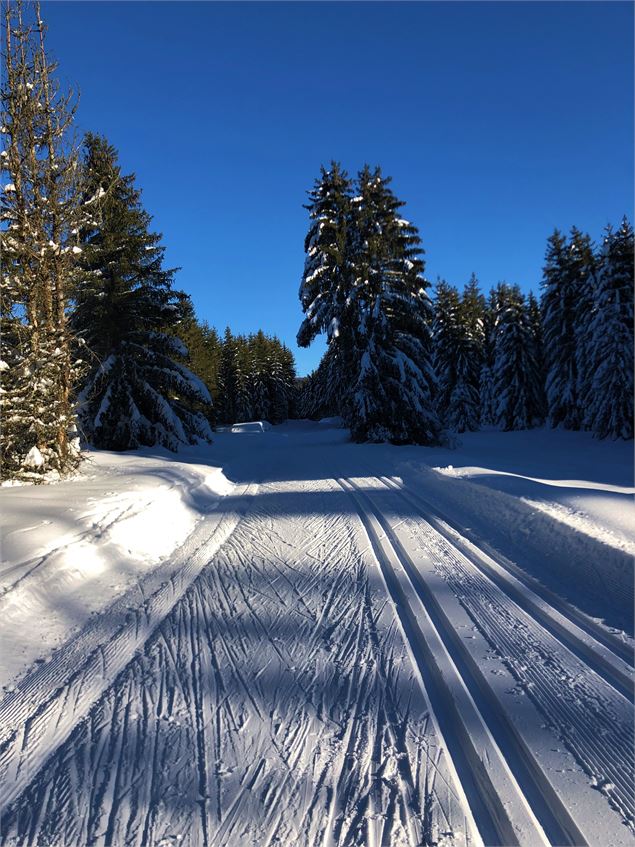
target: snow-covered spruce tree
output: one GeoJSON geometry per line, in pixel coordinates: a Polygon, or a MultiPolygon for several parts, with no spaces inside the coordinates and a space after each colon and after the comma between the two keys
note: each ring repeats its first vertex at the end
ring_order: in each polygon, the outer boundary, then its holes
{"type": "Polygon", "coordinates": [[[613,232],[609,226],[599,255],[594,275],[594,305],[589,337],[588,358],[590,377],[584,398],[585,414],[584,424],[597,438],[628,439],[633,437],[633,361],[634,353],[633,330],[634,266],[634,246],[633,229],[625,217],[619,229],[613,232]]]}
{"type": "Polygon", "coordinates": [[[45,29],[38,4],[17,2],[5,4],[4,83],[2,89],[2,122],[3,148],[0,161],[3,176],[1,249],[2,253],[0,353],[3,386],[1,442],[2,452],[1,476],[35,480],[72,471],[79,459],[73,410],[72,391],[77,372],[71,358],[71,336],[67,323],[68,294],[76,285],[77,231],[82,215],[78,177],[78,157],[70,136],[75,110],[72,94],[63,93],[55,78],[56,64],[49,61],[45,49],[45,29]]]}
{"type": "Polygon", "coordinates": [[[518,286],[500,284],[497,288],[497,315],[495,331],[494,390],[496,402],[495,423],[505,431],[530,428],[540,421],[540,387],[529,320],[525,300],[518,286]]]}
{"type": "Polygon", "coordinates": [[[590,237],[573,227],[571,231],[569,246],[569,264],[578,281],[578,294],[575,306],[575,352],[576,374],[576,395],[579,411],[580,426],[584,428],[585,410],[585,397],[588,393],[593,376],[589,360],[591,339],[590,330],[594,309],[595,259],[594,249],[590,237]]]}
{"type": "Polygon", "coordinates": [[[462,298],[456,289],[442,280],[437,284],[435,300],[435,317],[433,326],[434,352],[434,365],[438,383],[437,400],[437,410],[443,422],[449,429],[459,432],[479,429],[479,381],[482,356],[482,321],[480,296],[477,279],[473,276],[466,288],[462,298]]]}
{"type": "Polygon", "coordinates": [[[282,378],[285,390],[287,405],[287,414],[288,418],[297,418],[298,414],[298,380],[296,364],[294,356],[291,350],[283,343],[279,357],[282,373],[282,378]]]}
{"type": "Polygon", "coordinates": [[[269,346],[263,331],[259,330],[256,334],[248,337],[247,342],[248,369],[247,384],[247,389],[250,397],[251,415],[255,419],[270,421],[271,413],[270,395],[269,391],[270,375],[269,346]]]}
{"type": "Polygon", "coordinates": [[[461,390],[455,392],[456,398],[451,401],[451,411],[449,417],[454,428],[459,432],[478,430],[480,423],[480,380],[484,359],[484,323],[485,299],[482,295],[477,277],[473,272],[465,287],[461,298],[460,309],[461,344],[457,361],[457,384],[461,390]]]}
{"type": "Polygon", "coordinates": [[[350,236],[351,182],[346,172],[336,162],[332,162],[329,171],[322,167],[320,176],[309,195],[309,203],[304,206],[309,212],[311,223],[305,241],[306,260],[299,295],[305,317],[298,332],[298,345],[307,347],[319,333],[327,333],[327,343],[338,337],[340,320],[348,297],[350,262],[350,236]]]}
{"type": "Polygon", "coordinates": [[[580,322],[588,319],[588,287],[586,279],[592,259],[592,250],[589,237],[573,229],[569,243],[557,229],[549,239],[543,275],[541,307],[543,321],[544,345],[547,370],[546,391],[549,419],[552,427],[562,426],[567,429],[580,429],[583,413],[578,395],[577,345],[580,322]]]}
{"type": "Polygon", "coordinates": [[[352,248],[353,286],[347,296],[347,322],[354,342],[351,372],[356,378],[350,402],[345,412],[354,440],[431,444],[438,443],[441,426],[433,406],[436,381],[431,361],[432,351],[431,329],[433,310],[427,291],[429,284],[423,277],[424,264],[417,228],[398,215],[404,203],[398,200],[389,188],[390,179],[383,177],[379,168],[372,171],[366,166],[358,175],[358,195],[352,202],[352,248]]]}
{"type": "Polygon", "coordinates": [[[269,407],[269,419],[272,424],[282,423],[294,414],[295,406],[295,365],[292,354],[285,345],[280,343],[278,339],[274,337],[270,342],[267,360],[269,407]]]}
{"type": "Polygon", "coordinates": [[[211,440],[211,430],[207,418],[196,409],[199,404],[211,404],[211,398],[205,385],[180,360],[188,354],[180,339],[165,332],[166,327],[173,326],[180,320],[179,298],[172,288],[173,270],[162,269],[164,248],[160,246],[160,235],[149,232],[150,216],[141,206],[139,190],[134,187],[134,175],[122,176],[115,149],[102,137],[90,134],[85,137],[84,181],[85,185],[84,206],[91,212],[91,221],[81,229],[83,280],[76,297],[73,325],[85,340],[94,357],[93,366],[80,394],[79,416],[84,436],[97,447],[116,450],[132,449],[142,445],[160,445],[172,450],[200,439],[211,440]]]}
{"type": "Polygon", "coordinates": [[[317,412],[318,404],[317,377],[316,378],[317,369],[304,377],[299,379],[298,386],[297,414],[300,419],[317,419],[319,416],[317,412]]]}
{"type": "Polygon", "coordinates": [[[493,374],[495,355],[496,294],[495,289],[491,289],[488,299],[484,304],[483,319],[483,357],[479,377],[480,421],[481,425],[493,425],[495,418],[494,378],[493,374]]]}
{"type": "Polygon", "coordinates": [[[343,407],[343,399],[339,392],[339,376],[344,370],[337,360],[342,354],[337,344],[331,344],[322,358],[317,368],[303,381],[298,402],[299,406],[299,415],[304,418],[317,419],[339,415],[343,407]]]}
{"type": "Polygon", "coordinates": [[[527,312],[531,333],[531,338],[533,346],[533,353],[536,363],[537,375],[539,390],[539,419],[544,422],[547,414],[547,404],[545,391],[546,373],[546,368],[544,352],[544,344],[542,322],[542,316],[539,302],[533,292],[530,292],[527,299],[527,312]]]}
{"type": "Polygon", "coordinates": [[[239,382],[243,379],[239,368],[237,348],[236,342],[228,326],[225,330],[222,342],[218,374],[217,419],[224,424],[235,423],[237,419],[236,412],[236,400],[239,389],[239,382]]]}
{"type": "Polygon", "coordinates": [[[349,314],[351,303],[349,296],[353,286],[351,258],[351,200],[352,182],[338,163],[332,162],[329,170],[321,167],[321,173],[309,195],[309,203],[305,205],[311,221],[304,245],[306,257],[299,295],[305,317],[298,332],[297,341],[299,346],[308,347],[318,334],[326,333],[328,346],[333,352],[329,360],[329,394],[331,399],[337,398],[337,412],[343,411],[339,404],[346,402],[351,376],[346,365],[350,365],[352,342],[351,329],[353,321],[349,314]]]}
{"type": "Polygon", "coordinates": [[[437,378],[436,405],[437,411],[441,420],[448,426],[447,418],[451,395],[456,383],[456,354],[460,331],[459,324],[459,316],[460,300],[458,290],[443,280],[439,279],[435,287],[434,304],[434,317],[432,329],[433,345],[433,361],[435,373],[437,378]]]}

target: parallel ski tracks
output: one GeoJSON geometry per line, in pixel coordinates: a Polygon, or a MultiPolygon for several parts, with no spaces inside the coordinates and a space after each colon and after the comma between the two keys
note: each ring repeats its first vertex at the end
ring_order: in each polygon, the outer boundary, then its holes
{"type": "Polygon", "coordinates": [[[213,527],[207,522],[200,524],[184,545],[137,586],[116,601],[104,614],[97,617],[74,639],[53,656],[52,660],[24,678],[17,687],[0,701],[0,813],[14,801],[39,771],[45,761],[66,739],[118,674],[123,670],[161,622],[170,612],[219,547],[229,538],[242,518],[247,502],[257,489],[257,485],[246,485],[234,499],[235,508],[217,514],[213,527]]]}
{"type": "Polygon", "coordinates": [[[552,592],[512,562],[493,555],[473,543],[453,525],[447,517],[418,493],[410,491],[394,477],[377,477],[386,487],[399,493],[435,531],[466,556],[519,605],[618,690],[630,700],[634,701],[634,686],[632,670],[635,664],[635,655],[631,646],[613,636],[592,619],[552,592]]]}
{"type": "MultiPolygon", "coordinates": [[[[428,706],[412,672],[411,663],[360,524],[350,517],[349,498],[332,479],[271,485],[231,539],[193,581],[160,626],[81,720],[73,702],[67,708],[75,726],[71,735],[44,764],[33,762],[27,786],[6,809],[0,843],[34,845],[127,844],[134,847],[181,842],[190,847],[236,847],[246,843],[267,847],[277,844],[347,847],[432,844],[440,840],[475,847],[474,828],[466,819],[464,798],[447,772],[445,747],[436,737],[428,706]],[[301,517],[285,514],[289,493],[300,497],[304,491],[309,495],[301,517]]],[[[73,687],[81,695],[81,679],[73,687]]]]}
{"type": "MultiPolygon", "coordinates": [[[[183,763],[185,775],[195,768],[202,842],[213,847],[236,842],[245,810],[253,805],[256,785],[267,802],[269,826],[260,847],[272,847],[285,831],[288,800],[305,791],[300,757],[314,735],[318,747],[325,718],[308,669],[326,634],[343,622],[341,650],[351,668],[346,691],[346,720],[330,742],[337,753],[313,783],[315,795],[299,819],[297,833],[315,817],[318,797],[324,794],[325,846],[342,845],[359,823],[351,814],[350,797],[359,792],[360,771],[349,768],[349,761],[367,757],[362,778],[370,787],[355,816],[367,816],[368,845],[387,844],[386,813],[378,771],[386,744],[404,750],[382,645],[373,640],[374,615],[369,598],[358,618],[354,613],[360,590],[343,594],[337,567],[328,579],[322,567],[303,576],[283,554],[288,543],[272,519],[250,549],[235,545],[236,567],[226,568],[233,585],[212,576],[219,613],[215,619],[196,593],[185,594],[215,550],[194,537],[168,578],[160,568],[141,591],[142,606],[118,608],[118,630],[106,638],[98,622],[0,703],[0,809],[11,804],[33,780],[45,763],[172,610],[158,637],[164,658],[161,673],[184,674],[170,620],[181,616],[191,622],[177,630],[194,639],[186,652],[192,656],[191,687],[180,693],[191,714],[196,765],[183,763]],[[288,689],[306,711],[302,721],[271,733],[271,746],[285,766],[269,779],[264,757],[248,766],[231,806],[221,809],[221,719],[233,725],[236,721],[223,673],[224,662],[255,719],[265,725],[269,717],[262,712],[259,675],[244,677],[240,656],[249,654],[249,631],[229,645],[221,622],[236,619],[236,601],[265,641],[274,618],[261,620],[260,597],[271,615],[292,607],[303,633],[305,671],[295,674],[296,657],[270,638],[271,661],[295,673],[288,689]],[[359,714],[371,685],[381,692],[375,718],[359,714]],[[198,686],[211,674],[215,678],[213,699],[198,686]],[[314,590],[322,596],[322,605],[305,601],[314,590]],[[370,751],[374,719],[377,750],[370,751]]],[[[587,618],[580,616],[511,566],[482,551],[436,515],[424,499],[404,489],[396,478],[368,476],[369,491],[356,479],[324,480],[324,485],[353,502],[379,565],[380,594],[390,599],[403,640],[443,753],[450,789],[464,810],[470,846],[594,845],[574,804],[501,702],[501,688],[490,680],[436,594],[444,584],[528,695],[519,699],[519,709],[530,700],[547,719],[544,729],[559,737],[589,776],[603,775],[597,786],[627,820],[632,813],[632,730],[618,718],[634,700],[627,648],[587,618]],[[565,668],[583,665],[582,678],[561,678],[551,645],[572,656],[565,668]],[[430,582],[419,566],[419,550],[435,559],[437,581],[430,582]],[[410,530],[419,547],[404,546],[404,530],[410,530]],[[390,512],[402,520],[400,529],[387,518],[390,512]],[[617,709],[603,714],[607,703],[617,709]],[[584,725],[590,714],[597,723],[584,725]]],[[[99,747],[82,748],[104,773],[87,812],[73,811],[81,832],[95,831],[92,809],[111,809],[102,833],[109,844],[121,829],[110,794],[124,807],[122,781],[128,741],[120,726],[131,726],[131,699],[125,688],[115,690],[102,708],[106,729],[94,728],[99,747]]],[[[430,837],[412,761],[397,754],[396,795],[410,844],[429,843],[430,837]]],[[[329,561],[339,563],[350,540],[346,522],[324,516],[324,535],[317,534],[304,550],[308,561],[321,561],[320,547],[328,543],[329,561]]],[[[147,742],[147,785],[128,813],[135,820],[140,805],[156,809],[161,766],[158,738],[139,730],[147,742]]],[[[148,811],[135,836],[144,845],[155,838],[152,814],[148,811]]],[[[53,817],[46,780],[42,803],[31,824],[35,833],[43,817],[53,817]]],[[[607,826],[607,846],[627,844],[628,831],[611,841],[618,820],[607,826]]],[[[242,517],[237,514],[222,526],[217,540],[228,538],[242,517]]],[[[163,675],[157,682],[158,713],[167,694],[163,675]]],[[[141,678],[137,697],[150,697],[141,678]]],[[[68,785],[69,797],[81,795],[79,786],[68,785]]],[[[600,810],[607,800],[593,792],[600,810]]]]}
{"type": "MultiPolygon", "coordinates": [[[[603,701],[584,703],[579,696],[567,697],[540,666],[533,667],[505,630],[505,622],[489,620],[488,604],[494,611],[502,590],[508,599],[531,618],[548,641],[554,639],[607,683],[623,698],[632,703],[632,679],[629,666],[619,657],[620,649],[609,650],[605,639],[593,640],[592,625],[582,629],[521,582],[464,539],[457,545],[453,530],[430,516],[425,503],[406,493],[393,478],[368,477],[372,490],[363,490],[354,480],[338,479],[339,485],[351,496],[367,532],[422,681],[476,825],[487,844],[538,844],[577,845],[589,843],[559,792],[555,790],[515,722],[511,721],[420,571],[400,541],[376,501],[390,492],[409,507],[408,513],[434,540],[435,547],[451,560],[449,568],[438,568],[468,614],[499,653],[511,659],[511,672],[519,667],[526,671],[522,680],[556,733],[562,723],[569,731],[561,734],[569,750],[626,819],[632,821],[632,730],[627,723],[615,726],[615,716],[603,715],[603,701]],[[461,579],[473,586],[480,601],[470,608],[469,597],[461,596],[461,579]],[[499,758],[501,774],[492,781],[491,757],[499,758]],[[596,718],[595,726],[584,726],[590,715],[596,718]]],[[[549,662],[548,652],[533,658],[549,662]]],[[[593,690],[582,691],[592,702],[593,690]]],[[[392,502],[396,517],[402,513],[392,502]]]]}

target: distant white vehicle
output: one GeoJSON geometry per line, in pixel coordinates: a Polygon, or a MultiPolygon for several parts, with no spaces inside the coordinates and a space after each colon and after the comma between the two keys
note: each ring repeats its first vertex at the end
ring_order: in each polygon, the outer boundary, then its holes
{"type": "Polygon", "coordinates": [[[245,433],[264,432],[272,429],[272,425],[267,421],[255,421],[251,422],[238,422],[231,427],[231,433],[245,433]]]}

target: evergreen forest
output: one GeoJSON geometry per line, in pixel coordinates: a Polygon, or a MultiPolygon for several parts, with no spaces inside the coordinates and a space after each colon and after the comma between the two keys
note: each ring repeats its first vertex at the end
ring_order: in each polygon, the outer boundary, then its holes
{"type": "Polygon", "coordinates": [[[555,230],[546,243],[543,277],[533,294],[502,280],[485,293],[475,274],[460,288],[440,278],[433,286],[425,275],[424,251],[418,228],[401,214],[404,205],[379,167],[364,166],[353,178],[335,161],[322,169],[307,197],[308,226],[299,296],[303,317],[296,340],[302,348],[325,335],[327,350],[315,372],[298,380],[292,350],[261,328],[248,335],[219,331],[196,315],[190,296],[178,288],[178,269],[166,267],[163,235],[154,231],[134,175],[121,166],[117,149],[105,137],[88,132],[76,141],[77,96],[61,87],[56,64],[47,55],[39,4],[17,3],[5,9],[5,49],[2,93],[1,320],[2,478],[38,480],[68,473],[78,465],[82,443],[117,451],[157,445],[177,452],[180,446],[213,439],[213,428],[258,418],[277,424],[291,418],[341,417],[356,441],[433,445],[447,442],[449,435],[491,426],[508,431],[545,425],[590,432],[598,438],[633,438],[633,227],[626,218],[602,232],[597,242],[574,227],[568,234],[555,230]]]}

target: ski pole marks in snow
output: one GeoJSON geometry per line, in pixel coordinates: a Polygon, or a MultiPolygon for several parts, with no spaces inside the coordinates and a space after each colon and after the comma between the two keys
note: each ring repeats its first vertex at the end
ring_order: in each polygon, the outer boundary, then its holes
{"type": "MultiPolygon", "coordinates": [[[[59,668],[73,669],[73,649],[60,651],[59,663],[34,675],[40,688],[21,687],[5,703],[8,730],[1,789],[7,807],[1,837],[6,845],[189,845],[220,847],[463,845],[485,843],[632,844],[628,783],[632,741],[627,669],[606,630],[572,616],[546,592],[530,596],[530,577],[512,584],[502,570],[489,571],[467,538],[455,539],[385,478],[354,476],[370,455],[392,475],[396,461],[380,462],[383,454],[334,444],[325,453],[294,448],[272,453],[281,436],[264,432],[226,436],[273,448],[261,462],[275,481],[262,486],[251,511],[212,560],[198,559],[203,570],[149,638],[138,602],[137,655],[123,654],[117,667],[108,656],[111,641],[89,653],[93,669],[54,678],[59,668]],[[344,489],[323,476],[326,467],[346,465],[344,489]],[[284,480],[290,466],[305,480],[284,480]]],[[[244,448],[243,479],[252,474],[253,451],[244,448]]]]}
{"type": "Polygon", "coordinates": [[[456,791],[407,652],[380,584],[360,526],[350,519],[349,498],[330,481],[263,486],[263,507],[257,505],[148,642],[143,655],[135,658],[4,817],[4,844],[110,844],[259,845],[417,845],[423,843],[466,844],[465,812],[456,791]],[[292,492],[300,514],[286,514],[277,496],[287,503],[292,492]]]}
{"type": "MultiPolygon", "coordinates": [[[[554,789],[573,811],[590,844],[607,837],[611,844],[631,842],[625,830],[602,814],[602,802],[587,790],[589,785],[598,787],[632,830],[634,818],[632,783],[633,763],[632,691],[630,700],[620,695],[521,609],[427,521],[423,511],[414,518],[403,497],[394,490],[377,490],[376,480],[359,479],[358,485],[365,490],[363,497],[375,511],[385,532],[392,538],[397,560],[409,571],[413,591],[439,608],[440,622],[456,664],[466,682],[472,674],[464,659],[476,670],[476,682],[482,691],[484,660],[491,663],[492,678],[486,684],[511,721],[511,733],[494,735],[526,796],[538,798],[537,813],[549,833],[549,825],[562,823],[568,814],[554,798],[554,789]],[[573,779],[571,763],[557,762],[548,754],[561,752],[557,748],[550,750],[547,729],[554,734],[552,740],[559,739],[590,779],[586,783],[573,779]],[[530,744],[521,755],[531,763],[535,774],[526,792],[527,774],[514,768],[516,738],[524,736],[530,744]],[[519,688],[509,690],[498,656],[517,682],[519,688]],[[518,697],[526,695],[542,716],[541,723],[518,697]],[[550,799],[555,805],[551,823],[540,806],[550,799]],[[467,629],[461,645],[455,635],[467,629]],[[451,588],[451,596],[443,588],[443,581],[451,588]],[[583,796],[586,809],[579,811],[583,796]],[[480,631],[487,641],[474,634],[480,631]],[[540,778],[540,771],[549,776],[540,778]]],[[[571,833],[551,831],[551,843],[578,843],[574,829],[571,833]]],[[[484,717],[491,708],[491,696],[490,702],[478,707],[484,717]]],[[[478,705],[480,695],[472,692],[478,705]]]]}
{"type": "MultiPolygon", "coordinates": [[[[157,568],[132,590],[114,602],[104,614],[93,619],[77,637],[21,681],[0,702],[0,812],[10,803],[30,781],[45,761],[66,738],[116,676],[129,662],[172,608],[219,547],[229,536],[239,521],[248,500],[239,497],[228,501],[229,508],[214,519],[201,523],[180,550],[167,562],[157,568]]],[[[246,496],[255,493],[256,486],[247,486],[243,492],[246,496]]]]}

